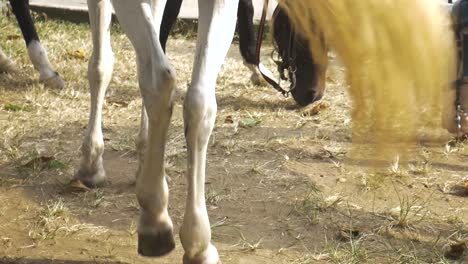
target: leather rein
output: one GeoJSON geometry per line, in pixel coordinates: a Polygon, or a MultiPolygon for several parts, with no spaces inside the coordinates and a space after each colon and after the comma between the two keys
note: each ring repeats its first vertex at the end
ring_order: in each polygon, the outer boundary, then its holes
{"type": "MultiPolygon", "coordinates": [[[[266,19],[268,8],[269,0],[264,0],[264,4],[257,37],[256,48],[256,64],[257,68],[264,79],[270,85],[284,96],[288,97],[291,91],[295,88],[296,78],[295,79],[296,66],[295,62],[296,58],[295,42],[294,33],[291,28],[290,37],[287,54],[288,59],[288,63],[275,61],[278,66],[278,69],[280,73],[280,80],[287,80],[286,76],[284,75],[284,71],[287,67],[288,71],[288,76],[292,85],[287,89],[283,88],[280,84],[268,76],[265,72],[267,70],[260,62],[260,55],[261,47],[265,29],[266,19]]],[[[279,10],[275,9],[275,14],[279,10]]]]}

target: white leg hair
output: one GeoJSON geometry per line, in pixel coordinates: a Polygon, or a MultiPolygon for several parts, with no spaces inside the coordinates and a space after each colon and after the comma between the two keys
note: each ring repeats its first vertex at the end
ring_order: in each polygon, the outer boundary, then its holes
{"type": "Polygon", "coordinates": [[[112,11],[112,7],[109,0],[88,0],[88,4],[91,28],[92,28],[93,52],[88,65],[88,74],[91,96],[91,108],[89,121],[82,146],[82,158],[79,170],[75,173],[75,178],[81,181],[88,186],[94,186],[104,182],[105,174],[102,162],[102,157],[104,149],[104,144],[101,126],[102,114],[102,107],[106,89],[111,79],[113,66],[114,58],[110,43],[110,26],[112,11]]]}
{"type": "Polygon", "coordinates": [[[4,53],[3,52],[0,47],[0,73],[5,72],[12,72],[17,71],[17,67],[15,63],[4,53]]]}
{"type": "Polygon", "coordinates": [[[40,74],[40,80],[45,86],[56,89],[63,89],[65,85],[63,80],[58,73],[53,70],[48,59],[46,51],[40,42],[36,40],[32,40],[27,47],[29,56],[31,61],[35,68],[40,74]]]}
{"type": "Polygon", "coordinates": [[[184,264],[200,263],[207,264],[218,264],[219,258],[216,248],[210,243],[211,235],[209,219],[205,203],[205,177],[206,155],[209,138],[215,122],[217,107],[215,95],[215,86],[218,73],[227,53],[233,37],[237,13],[238,1],[199,0],[198,40],[191,85],[188,90],[184,105],[184,118],[188,157],[188,169],[187,173],[188,191],[184,220],[180,230],[180,238],[185,251],[184,264]]]}
{"type": "MultiPolygon", "coordinates": [[[[268,85],[268,84],[261,74],[259,70],[256,65],[248,63],[244,61],[244,65],[251,71],[251,75],[250,79],[253,84],[256,85],[268,85]]],[[[275,80],[276,80],[272,72],[261,63],[260,63],[259,67],[262,67],[264,72],[270,79],[275,80]]]]}
{"type": "MultiPolygon", "coordinates": [[[[144,256],[161,256],[171,251],[175,246],[172,231],[172,222],[167,211],[168,199],[168,188],[165,178],[164,160],[165,140],[172,111],[172,94],[175,84],[175,74],[161,47],[154,22],[150,0],[113,0],[114,8],[120,23],[132,43],[137,55],[139,85],[148,120],[147,145],[144,151],[143,164],[140,164],[140,172],[136,181],[136,193],[141,209],[138,231],[139,242],[137,251],[144,256]]],[[[144,138],[144,132],[140,132],[141,137],[144,138]]],[[[141,115],[144,116],[144,110],[141,115]]]]}

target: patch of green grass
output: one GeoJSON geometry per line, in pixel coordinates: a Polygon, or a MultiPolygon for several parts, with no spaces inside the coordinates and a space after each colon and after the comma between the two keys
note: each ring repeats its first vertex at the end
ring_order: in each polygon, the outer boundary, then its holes
{"type": "Polygon", "coordinates": [[[17,169],[24,174],[30,174],[36,175],[42,172],[49,170],[61,170],[66,168],[66,164],[52,156],[39,155],[36,151],[33,151],[28,153],[23,157],[18,160],[17,163],[22,164],[17,169]]]}
{"type": "Polygon", "coordinates": [[[33,109],[29,106],[24,106],[16,104],[10,103],[6,103],[5,105],[4,103],[4,108],[6,111],[13,112],[31,112],[32,110],[33,109]]]}

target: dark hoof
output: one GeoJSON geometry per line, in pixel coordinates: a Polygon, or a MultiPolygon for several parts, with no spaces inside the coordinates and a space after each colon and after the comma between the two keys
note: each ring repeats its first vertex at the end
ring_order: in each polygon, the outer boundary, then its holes
{"type": "Polygon", "coordinates": [[[100,188],[105,187],[110,185],[110,182],[106,180],[106,178],[105,173],[103,169],[100,169],[95,171],[81,170],[81,169],[76,172],[72,181],[78,181],[82,183],[84,185],[89,188],[100,188]]]}
{"type": "Polygon", "coordinates": [[[96,182],[98,183],[88,182],[84,182],[85,185],[90,188],[102,188],[107,187],[111,185],[111,182],[107,180],[103,180],[105,181],[96,182]]]}
{"type": "Polygon", "coordinates": [[[158,234],[138,234],[138,253],[143,256],[150,257],[159,257],[167,254],[172,251],[175,247],[175,243],[173,235],[172,230],[168,230],[158,234]]]}

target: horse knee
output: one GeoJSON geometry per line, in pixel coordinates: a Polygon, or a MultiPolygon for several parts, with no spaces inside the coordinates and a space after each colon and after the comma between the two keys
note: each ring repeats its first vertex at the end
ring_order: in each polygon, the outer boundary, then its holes
{"type": "Polygon", "coordinates": [[[151,64],[140,64],[139,71],[139,84],[142,97],[148,116],[149,120],[159,119],[161,112],[172,114],[172,108],[174,99],[175,85],[175,71],[167,63],[162,66],[153,67],[151,64]]]}
{"type": "Polygon", "coordinates": [[[93,54],[89,62],[88,67],[88,77],[91,82],[101,83],[105,82],[110,81],[114,63],[114,55],[112,51],[108,51],[105,55],[97,55],[93,54]]]}
{"type": "Polygon", "coordinates": [[[208,140],[210,134],[214,126],[216,116],[217,108],[216,100],[214,94],[213,96],[204,93],[197,89],[191,89],[187,94],[184,104],[184,109],[185,131],[186,137],[189,138],[191,132],[197,132],[201,129],[203,133],[197,133],[197,138],[201,136],[203,137],[198,139],[208,140]]]}

